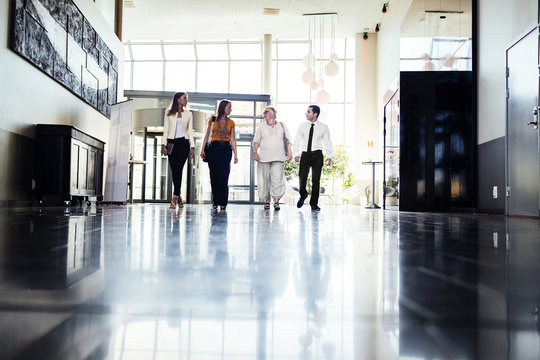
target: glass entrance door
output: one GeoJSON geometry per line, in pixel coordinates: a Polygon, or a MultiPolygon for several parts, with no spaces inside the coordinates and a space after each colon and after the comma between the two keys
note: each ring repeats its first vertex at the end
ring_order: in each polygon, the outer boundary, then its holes
{"type": "MultiPolygon", "coordinates": [[[[161,132],[149,132],[145,130],[134,132],[132,149],[133,159],[142,160],[146,164],[137,165],[133,167],[133,202],[169,202],[172,192],[172,178],[167,156],[161,155],[161,132]]],[[[184,167],[181,195],[185,198],[186,191],[185,169],[184,167]]]]}
{"type": "Polygon", "coordinates": [[[255,202],[255,190],[256,188],[254,172],[254,161],[251,156],[252,152],[252,136],[244,135],[237,139],[238,164],[231,163],[231,171],[229,181],[229,201],[234,202],[246,202],[251,203],[255,202]]]}

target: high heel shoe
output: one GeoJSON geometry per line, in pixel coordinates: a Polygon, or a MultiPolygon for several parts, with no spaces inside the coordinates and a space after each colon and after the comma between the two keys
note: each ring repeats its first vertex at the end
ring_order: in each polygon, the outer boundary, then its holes
{"type": "Polygon", "coordinates": [[[177,204],[179,208],[183,208],[184,206],[184,204],[181,196],[179,196],[177,202],[177,204]]]}
{"type": "Polygon", "coordinates": [[[176,209],[176,207],[178,203],[178,201],[180,197],[176,195],[173,195],[170,205],[170,209],[176,209]]]}

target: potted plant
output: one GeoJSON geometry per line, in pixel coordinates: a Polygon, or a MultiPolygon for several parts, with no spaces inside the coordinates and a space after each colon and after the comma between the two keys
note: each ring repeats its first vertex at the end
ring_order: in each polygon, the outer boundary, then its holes
{"type": "Polygon", "coordinates": [[[387,181],[386,180],[385,192],[386,200],[387,204],[393,206],[397,205],[398,193],[398,178],[396,177],[389,177],[387,181]]]}

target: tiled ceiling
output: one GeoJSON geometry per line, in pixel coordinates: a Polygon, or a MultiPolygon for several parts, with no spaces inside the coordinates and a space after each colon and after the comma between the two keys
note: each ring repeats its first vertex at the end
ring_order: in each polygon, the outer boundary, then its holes
{"type": "Polygon", "coordinates": [[[123,40],[141,41],[148,40],[185,40],[260,39],[265,34],[272,34],[274,38],[287,39],[307,38],[308,29],[307,23],[302,15],[308,13],[337,12],[336,37],[351,37],[365,31],[373,32],[376,24],[383,18],[382,7],[387,0],[132,0],[125,3],[123,14],[123,40]],[[279,15],[263,15],[264,9],[279,9],[279,15]]]}

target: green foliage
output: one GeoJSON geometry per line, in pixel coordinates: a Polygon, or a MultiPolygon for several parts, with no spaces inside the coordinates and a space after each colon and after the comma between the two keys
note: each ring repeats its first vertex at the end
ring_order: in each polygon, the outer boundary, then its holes
{"type": "MultiPolygon", "coordinates": [[[[349,157],[344,146],[342,145],[335,145],[333,148],[333,155],[331,165],[329,166],[324,165],[322,170],[321,179],[321,185],[325,185],[330,178],[334,179],[338,177],[342,179],[342,186],[347,187],[351,186],[353,181],[353,176],[350,172],[346,175],[348,165],[349,157]]],[[[298,177],[299,169],[299,163],[298,163],[292,159],[285,162],[285,173],[287,181],[291,180],[298,177]]],[[[309,192],[311,188],[311,178],[308,178],[308,183],[307,185],[309,192]]]]}
{"type": "Polygon", "coordinates": [[[328,178],[333,177],[344,177],[348,163],[349,158],[344,146],[342,145],[335,145],[332,150],[332,161],[330,166],[324,166],[322,171],[323,175],[328,178]]]}
{"type": "Polygon", "coordinates": [[[294,158],[292,158],[292,159],[285,162],[285,170],[286,180],[289,181],[294,178],[298,177],[299,169],[299,163],[294,160],[294,158]]]}
{"type": "Polygon", "coordinates": [[[349,187],[353,185],[353,174],[350,172],[349,172],[346,177],[343,178],[343,185],[342,183],[343,188],[345,188],[349,187]]]}
{"type": "Polygon", "coordinates": [[[385,191],[387,196],[390,197],[397,197],[398,193],[398,179],[395,177],[389,177],[388,181],[386,183],[386,187],[385,191]]]}

